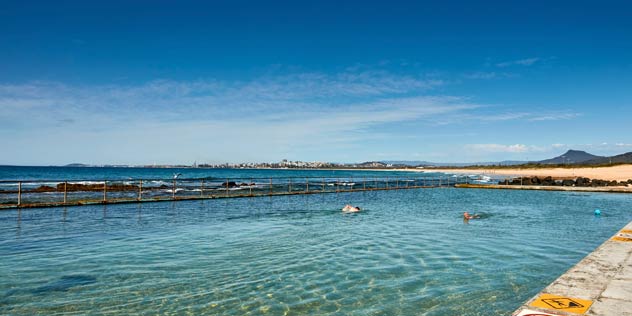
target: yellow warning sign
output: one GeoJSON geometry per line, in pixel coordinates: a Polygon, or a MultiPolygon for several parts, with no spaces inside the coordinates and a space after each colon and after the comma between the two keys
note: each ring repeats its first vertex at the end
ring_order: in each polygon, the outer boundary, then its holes
{"type": "Polygon", "coordinates": [[[616,241],[631,242],[632,242],[632,230],[621,230],[617,235],[612,238],[612,240],[616,241]]]}
{"type": "Polygon", "coordinates": [[[557,295],[547,294],[542,294],[534,300],[530,305],[530,306],[556,310],[560,310],[566,312],[581,314],[585,313],[589,309],[592,304],[592,301],[582,299],[566,297],[557,295]]]}
{"type": "Polygon", "coordinates": [[[616,236],[612,238],[612,240],[617,241],[628,242],[632,242],[632,238],[629,238],[621,236],[616,236]]]}

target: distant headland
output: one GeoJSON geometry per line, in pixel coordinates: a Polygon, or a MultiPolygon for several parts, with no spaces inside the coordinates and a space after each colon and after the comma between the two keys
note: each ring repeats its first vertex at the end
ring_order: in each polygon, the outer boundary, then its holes
{"type": "Polygon", "coordinates": [[[509,160],[494,162],[453,163],[441,162],[393,160],[346,163],[330,162],[317,162],[293,161],[285,159],[278,162],[219,163],[199,163],[195,162],[190,165],[174,164],[125,165],[113,164],[97,165],[81,163],[70,163],[62,167],[100,167],[123,168],[200,168],[237,169],[241,168],[282,169],[296,168],[301,169],[408,169],[412,168],[421,169],[444,168],[475,169],[483,167],[506,168],[529,168],[533,169],[557,167],[562,168],[597,167],[602,167],[625,164],[632,164],[632,152],[611,156],[599,156],[577,150],[569,150],[559,156],[538,161],[513,161],[509,160]]]}

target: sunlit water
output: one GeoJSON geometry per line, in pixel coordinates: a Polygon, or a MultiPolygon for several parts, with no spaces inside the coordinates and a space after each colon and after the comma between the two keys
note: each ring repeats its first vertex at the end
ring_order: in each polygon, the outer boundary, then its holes
{"type": "Polygon", "coordinates": [[[628,195],[588,193],[450,189],[446,188],[273,197],[58,208],[0,212],[0,314],[17,315],[154,314],[229,315],[506,315],[572,266],[632,219],[632,199],[628,195]],[[343,214],[339,209],[347,203],[361,206],[365,210],[355,214],[343,214]],[[464,223],[461,217],[463,211],[483,213],[483,218],[464,223]],[[600,208],[604,214],[598,219],[593,214],[594,208],[600,208]]]}

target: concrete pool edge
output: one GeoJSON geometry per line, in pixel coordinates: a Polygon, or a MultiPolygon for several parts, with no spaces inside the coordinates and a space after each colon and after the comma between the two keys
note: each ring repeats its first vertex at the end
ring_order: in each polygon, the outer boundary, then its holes
{"type": "Polygon", "coordinates": [[[619,316],[632,315],[632,222],[630,222],[586,257],[515,311],[512,315],[564,315],[619,316]]]}
{"type": "Polygon", "coordinates": [[[563,186],[553,186],[531,185],[510,185],[488,184],[456,184],[455,188],[482,189],[490,189],[513,190],[529,190],[552,191],[561,191],[584,192],[593,192],[616,193],[632,193],[632,187],[615,186],[609,187],[585,187],[563,186]]]}

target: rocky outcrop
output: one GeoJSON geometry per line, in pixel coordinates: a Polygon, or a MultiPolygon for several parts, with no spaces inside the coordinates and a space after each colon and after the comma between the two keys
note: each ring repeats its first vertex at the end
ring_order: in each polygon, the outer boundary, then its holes
{"type": "Polygon", "coordinates": [[[225,188],[234,188],[238,187],[237,183],[233,181],[229,181],[222,183],[222,185],[221,186],[225,188]]]}
{"type": "Polygon", "coordinates": [[[241,183],[237,183],[232,181],[228,181],[221,184],[221,187],[226,188],[233,188],[244,187],[253,186],[256,184],[254,183],[247,183],[243,182],[241,183]]]}
{"type": "Polygon", "coordinates": [[[536,177],[520,177],[502,180],[497,183],[501,185],[530,185],[553,186],[564,186],[587,187],[623,186],[632,185],[632,179],[624,181],[593,179],[582,177],[578,177],[574,179],[555,179],[549,176],[543,178],[535,176],[536,177]]]}
{"type": "MultiPolygon", "coordinates": [[[[38,187],[33,189],[27,190],[22,191],[25,192],[33,192],[37,193],[52,192],[70,192],[103,191],[104,187],[103,183],[90,184],[68,183],[58,183],[55,187],[44,185],[38,187]]],[[[111,192],[134,191],[138,191],[139,187],[140,186],[128,184],[115,183],[107,184],[107,191],[111,192]]],[[[7,193],[17,193],[17,191],[7,191],[7,193]]]]}
{"type": "MultiPolygon", "coordinates": [[[[66,191],[70,192],[79,191],[104,191],[104,184],[100,183],[92,184],[66,183],[68,184],[61,183],[56,186],[57,191],[64,191],[64,187],[66,184],[66,191]]],[[[137,185],[114,183],[107,185],[107,191],[137,191],[139,187],[137,185]]]]}

